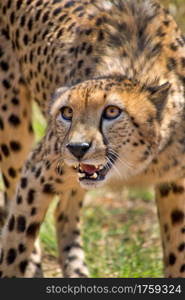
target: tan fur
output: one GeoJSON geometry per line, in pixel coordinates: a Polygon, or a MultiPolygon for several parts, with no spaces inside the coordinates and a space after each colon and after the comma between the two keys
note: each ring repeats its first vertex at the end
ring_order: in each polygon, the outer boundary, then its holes
{"type": "Polygon", "coordinates": [[[159,3],[151,0],[138,1],[134,0],[96,1],[31,1],[4,1],[0,6],[1,46],[0,50],[1,108],[0,114],[1,142],[1,168],[5,184],[8,216],[2,235],[2,250],[0,260],[0,277],[29,277],[37,273],[40,262],[39,255],[35,259],[34,243],[50,203],[55,195],[59,195],[59,202],[55,213],[57,233],[60,256],[59,261],[65,277],[85,277],[89,275],[84,260],[79,229],[80,210],[85,189],[102,186],[129,185],[155,185],[164,249],[165,277],[185,277],[185,205],[184,201],[185,151],[184,98],[185,90],[185,40],[180,30],[171,16],[159,3]],[[46,134],[42,140],[27,157],[32,142],[31,115],[31,99],[37,101],[48,122],[46,134]],[[79,179],[80,170],[73,166],[80,164],[104,166],[106,173],[98,177],[102,180],[79,179]],[[69,149],[69,145],[82,144],[89,147],[81,159],[69,149]],[[115,106],[119,114],[111,121],[106,119],[105,113],[108,106],[115,106]],[[72,109],[72,118],[66,121],[61,113],[66,106],[72,109]],[[17,144],[12,144],[14,138],[17,144]]]}

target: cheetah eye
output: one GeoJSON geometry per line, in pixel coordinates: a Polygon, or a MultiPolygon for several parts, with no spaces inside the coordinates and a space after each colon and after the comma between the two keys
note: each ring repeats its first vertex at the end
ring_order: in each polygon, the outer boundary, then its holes
{"type": "Polygon", "coordinates": [[[104,111],[103,114],[103,118],[108,120],[112,120],[115,119],[120,116],[120,115],[122,111],[121,109],[116,106],[110,105],[112,106],[108,106],[104,111]]]}
{"type": "Polygon", "coordinates": [[[65,106],[60,109],[61,115],[64,120],[71,121],[73,116],[73,110],[69,107],[65,106]]]}

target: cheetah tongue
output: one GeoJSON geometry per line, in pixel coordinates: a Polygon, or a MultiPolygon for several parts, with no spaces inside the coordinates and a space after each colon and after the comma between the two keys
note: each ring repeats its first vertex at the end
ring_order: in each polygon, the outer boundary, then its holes
{"type": "Polygon", "coordinates": [[[88,175],[92,175],[97,171],[98,171],[99,168],[97,168],[93,165],[84,164],[80,164],[80,170],[83,172],[87,173],[88,175]]]}

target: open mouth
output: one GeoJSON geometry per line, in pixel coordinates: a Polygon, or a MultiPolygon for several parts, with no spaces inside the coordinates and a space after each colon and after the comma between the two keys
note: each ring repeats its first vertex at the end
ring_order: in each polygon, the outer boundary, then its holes
{"type": "Polygon", "coordinates": [[[104,165],[95,165],[80,163],[76,168],[78,171],[79,180],[82,181],[86,180],[91,181],[103,181],[105,178],[108,172],[109,172],[113,165],[116,160],[116,156],[111,155],[110,157],[109,155],[109,162],[104,165]]]}
{"type": "Polygon", "coordinates": [[[85,164],[81,163],[80,165],[79,163],[78,171],[79,179],[80,181],[85,180],[100,181],[105,179],[105,177],[109,170],[108,166],[98,165],[93,165],[85,164]]]}

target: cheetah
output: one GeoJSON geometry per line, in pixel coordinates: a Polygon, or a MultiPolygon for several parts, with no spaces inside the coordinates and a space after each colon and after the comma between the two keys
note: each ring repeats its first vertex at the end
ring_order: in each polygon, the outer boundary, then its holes
{"type": "Polygon", "coordinates": [[[41,276],[40,259],[36,254],[36,240],[49,205],[54,197],[58,195],[58,203],[55,214],[57,236],[59,251],[59,262],[65,277],[89,277],[88,269],[85,263],[80,234],[80,210],[86,190],[103,186],[122,186],[153,185],[155,189],[164,255],[164,271],[166,277],[185,277],[185,39],[173,18],[165,8],[158,1],[148,0],[3,0],[0,5],[0,159],[2,175],[5,187],[4,198],[6,219],[1,238],[0,277],[28,277],[41,276]],[[33,147],[32,113],[31,109],[33,100],[38,103],[47,121],[47,127],[45,135],[39,143],[33,147]]]}

